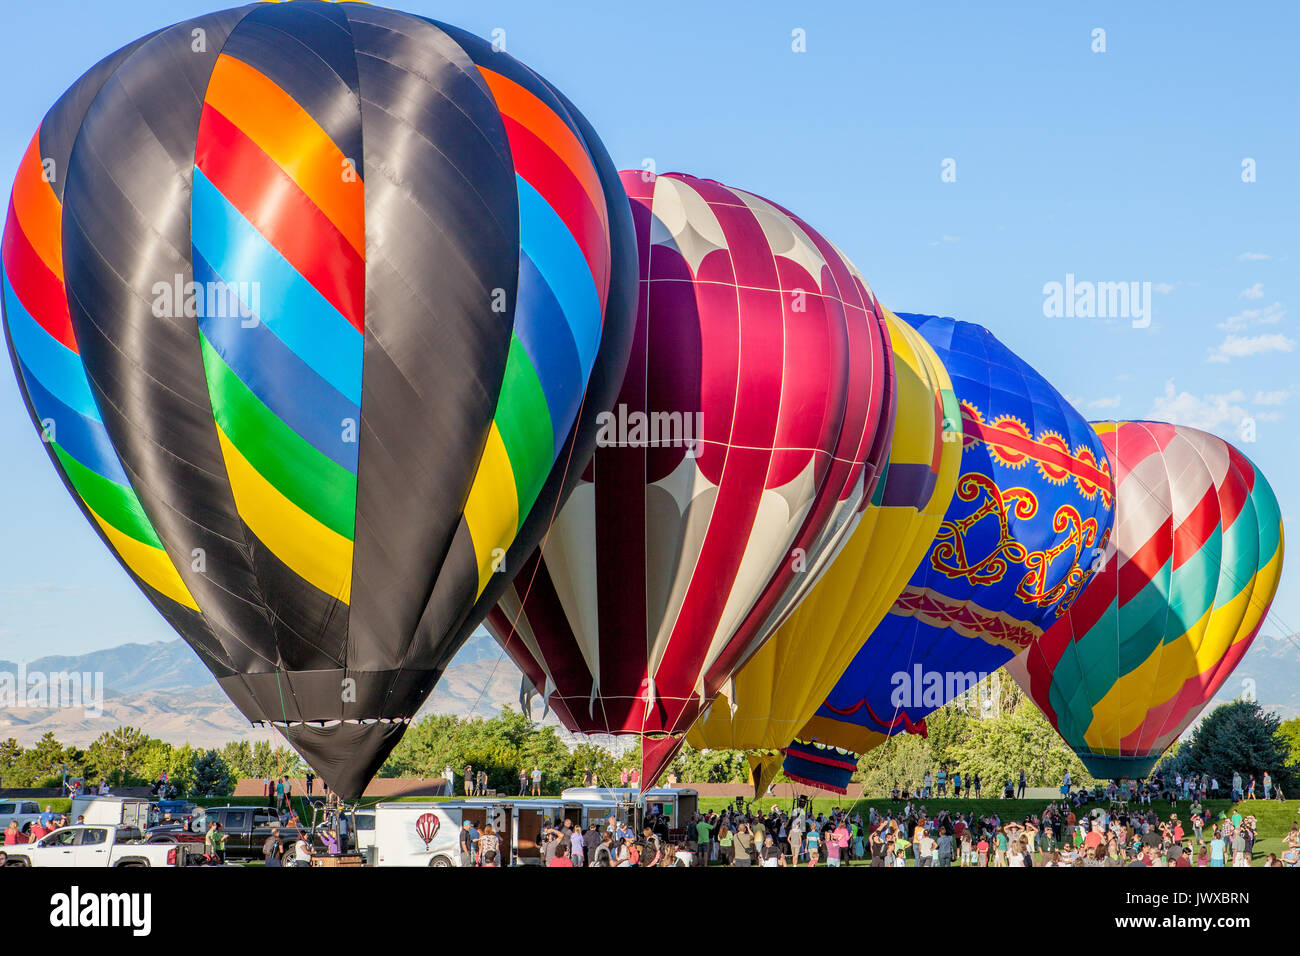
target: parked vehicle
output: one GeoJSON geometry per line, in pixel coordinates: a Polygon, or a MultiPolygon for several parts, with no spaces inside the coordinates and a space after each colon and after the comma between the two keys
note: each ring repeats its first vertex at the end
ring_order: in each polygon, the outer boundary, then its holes
{"type": "MultiPolygon", "coordinates": [[[[497,823],[504,823],[504,817],[494,815],[495,807],[490,801],[459,801],[382,803],[375,808],[374,848],[375,866],[421,866],[448,867],[460,865],[458,834],[467,813],[470,819],[486,823],[490,817],[495,817],[497,823]]],[[[508,858],[508,850],[503,846],[503,858],[508,858]]]]}
{"type": "Polygon", "coordinates": [[[587,802],[598,801],[625,806],[636,806],[642,819],[660,813],[664,814],[671,828],[684,827],[698,810],[699,800],[697,791],[691,788],[668,787],[647,789],[644,793],[635,788],[574,787],[563,790],[560,797],[567,802],[587,802]]]}
{"type": "Polygon", "coordinates": [[[169,822],[174,823],[183,822],[189,819],[200,809],[198,805],[188,800],[157,800],[152,803],[150,820],[151,826],[164,825],[169,822]],[[169,814],[171,819],[167,820],[169,814]]]}
{"type": "Polygon", "coordinates": [[[202,853],[202,848],[187,844],[153,845],[142,842],[138,830],[132,827],[105,825],[74,825],[60,828],[42,838],[35,843],[8,847],[8,866],[21,867],[177,867],[189,865],[202,853]]]}
{"type": "Polygon", "coordinates": [[[358,810],[352,815],[355,821],[355,844],[357,852],[361,854],[367,865],[374,865],[377,861],[376,828],[376,812],[372,809],[367,810],[358,810]]]}
{"type": "Polygon", "coordinates": [[[11,820],[16,820],[20,829],[38,820],[42,812],[39,802],[34,800],[0,798],[0,830],[6,828],[11,820]]]}
{"type": "Polygon", "coordinates": [[[697,811],[699,794],[694,789],[657,788],[642,794],[631,788],[574,788],[564,791],[559,798],[473,798],[451,801],[380,803],[374,811],[373,849],[367,859],[380,866],[427,866],[444,867],[461,865],[458,834],[467,819],[480,829],[490,822],[501,843],[500,865],[536,865],[541,863],[543,836],[546,827],[561,824],[566,818],[582,830],[594,822],[603,828],[610,817],[639,826],[649,816],[664,815],[670,829],[678,829],[697,811]]]}
{"type": "MultiPolygon", "coordinates": [[[[281,839],[288,848],[298,839],[299,829],[281,824],[275,810],[266,807],[229,806],[214,808],[199,808],[192,818],[188,831],[201,837],[206,833],[212,820],[218,821],[226,838],[226,856],[227,860],[244,859],[261,859],[264,844],[271,834],[273,828],[279,829],[281,839]]],[[[151,837],[160,837],[164,831],[160,828],[150,832],[151,837]]]]}
{"type": "Polygon", "coordinates": [[[70,819],[79,823],[125,826],[131,827],[143,832],[148,828],[150,821],[150,804],[148,800],[128,797],[87,795],[72,798],[70,819]]]}

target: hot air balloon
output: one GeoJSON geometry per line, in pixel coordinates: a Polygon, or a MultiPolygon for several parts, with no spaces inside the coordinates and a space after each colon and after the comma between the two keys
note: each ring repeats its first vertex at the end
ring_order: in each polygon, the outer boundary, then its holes
{"type": "Polygon", "coordinates": [[[595,418],[621,384],[635,313],[635,235],[617,174],[589,125],[557,91],[520,63],[456,28],[368,4],[251,4],[182,22],[132,43],[88,71],[47,113],[18,170],[3,240],[4,329],[21,388],[61,479],[123,568],[201,657],[246,718],[275,724],[338,795],[355,798],[385,758],[453,654],[509,582],[511,561],[531,550],[594,445],[595,418]]]}
{"type": "Polygon", "coordinates": [[[1008,667],[1095,778],[1139,778],[1145,777],[1162,753],[1192,722],[1242,659],[1262,624],[1277,589],[1283,560],[1283,532],[1278,502],[1263,475],[1230,443],[1192,427],[1150,422],[1108,422],[1096,424],[1117,482],[1114,529],[1104,565],[1065,614],[1008,667]]]}
{"type": "MultiPolygon", "coordinates": [[[[924,715],[968,690],[1030,644],[1075,602],[1110,531],[1113,488],[1109,466],[1096,433],[1053,387],[984,328],[974,324],[930,316],[902,315],[934,348],[951,377],[960,408],[961,466],[954,496],[930,548],[880,625],[871,633],[797,740],[862,753],[896,733],[924,730],[924,715]]],[[[800,769],[824,768],[818,777],[787,771],[807,781],[843,790],[852,771],[806,759],[811,750],[800,749],[800,769]]]]}
{"type": "Polygon", "coordinates": [[[757,797],[781,768],[781,750],[817,710],[866,639],[892,605],[916,565],[926,553],[952,497],[961,460],[961,441],[945,441],[943,423],[961,420],[950,378],[932,347],[911,326],[883,308],[890,338],[895,382],[896,408],[888,464],[872,498],[854,518],[855,526],[829,568],[722,692],[686,737],[694,748],[748,750],[757,797]]]}
{"type": "Polygon", "coordinates": [[[626,380],[584,479],[487,621],[488,627],[568,729],[580,732],[643,735],[643,786],[651,786],[696,718],[762,641],[790,595],[811,582],[850,533],[888,454],[893,392],[884,321],[872,293],[830,243],[795,215],[754,194],[678,173],[658,175],[623,172],[636,226],[642,279],[637,329],[626,380]]]}
{"type": "Polygon", "coordinates": [[[416,828],[417,834],[424,844],[426,851],[440,829],[440,821],[437,815],[433,813],[420,814],[416,821],[416,828]]]}

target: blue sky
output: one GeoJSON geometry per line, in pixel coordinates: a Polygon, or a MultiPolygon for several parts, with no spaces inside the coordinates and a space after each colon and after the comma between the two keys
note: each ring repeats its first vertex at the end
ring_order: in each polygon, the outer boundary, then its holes
{"type": "MultiPolygon", "coordinates": [[[[1289,523],[1300,505],[1296,331],[1300,286],[1293,263],[1300,229],[1300,126],[1296,123],[1298,7],[1288,3],[1256,3],[1247,15],[1216,4],[1013,4],[713,3],[409,2],[400,6],[488,35],[504,29],[507,49],[563,89],[592,121],[619,166],[686,171],[758,192],[796,211],[839,245],[858,265],[882,301],[897,311],[944,313],[984,324],[1041,371],[1090,418],[1158,418],[1206,427],[1238,443],[1272,481],[1289,523]],[[1154,306],[1151,327],[1136,329],[1128,319],[1045,318],[1043,286],[1071,274],[1083,282],[1151,282],[1154,306]],[[1239,427],[1245,417],[1255,422],[1255,442],[1242,442],[1239,427]],[[1256,161],[1256,182],[1241,181],[1246,158],[1256,161]],[[805,31],[806,53],[791,50],[794,30],[805,31]],[[940,178],[947,159],[955,160],[956,182],[940,178]],[[1097,28],[1105,30],[1105,52],[1093,52],[1097,28]]],[[[58,481],[24,412],[12,374],[0,373],[0,502],[0,659],[24,659],[173,636],[91,533],[58,481]]],[[[0,44],[0,80],[9,92],[0,119],[0,180],[11,182],[16,164],[45,110],[78,75],[105,54],[147,31],[217,6],[178,0],[122,0],[108,5],[59,0],[27,5],[6,0],[0,44]]],[[[1294,560],[1263,633],[1300,632],[1294,560]]]]}

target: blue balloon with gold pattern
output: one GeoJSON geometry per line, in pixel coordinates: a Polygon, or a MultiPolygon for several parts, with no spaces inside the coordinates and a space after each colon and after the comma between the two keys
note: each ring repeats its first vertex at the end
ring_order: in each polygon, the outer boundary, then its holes
{"type": "Polygon", "coordinates": [[[799,778],[839,790],[848,781],[843,754],[830,761],[808,760],[834,747],[860,754],[898,732],[924,732],[924,716],[965,692],[1029,645],[1067,610],[1097,566],[1111,527],[1114,491],[1109,463],[1096,432],[1052,385],[980,325],[940,317],[900,314],[932,344],[951,376],[962,420],[945,424],[944,439],[963,442],[962,466],[957,488],[932,546],[889,612],[866,641],[815,716],[806,725],[786,761],[799,778]]]}

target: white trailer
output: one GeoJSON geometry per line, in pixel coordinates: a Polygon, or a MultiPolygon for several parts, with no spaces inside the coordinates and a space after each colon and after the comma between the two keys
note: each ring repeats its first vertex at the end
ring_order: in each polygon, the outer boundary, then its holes
{"type": "Polygon", "coordinates": [[[70,819],[75,823],[95,824],[132,827],[143,833],[149,828],[150,801],[144,799],[109,795],[103,796],[87,795],[73,798],[70,819]]]}
{"type": "Polygon", "coordinates": [[[480,830],[489,823],[500,841],[499,865],[540,865],[542,834],[547,827],[562,825],[566,819],[580,832],[595,824],[603,831],[610,816],[624,823],[643,822],[651,816],[663,814],[672,830],[687,826],[698,805],[698,792],[683,788],[657,788],[642,795],[633,788],[570,788],[558,798],[470,798],[462,800],[381,803],[374,808],[373,849],[365,856],[378,866],[460,866],[459,832],[467,819],[480,830]]]}

